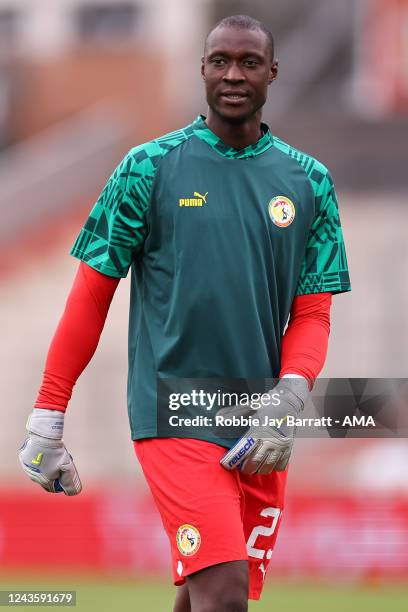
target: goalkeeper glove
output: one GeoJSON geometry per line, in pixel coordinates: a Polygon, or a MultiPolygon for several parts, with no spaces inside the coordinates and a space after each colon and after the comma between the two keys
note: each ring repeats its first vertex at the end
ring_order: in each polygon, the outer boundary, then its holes
{"type": "Polygon", "coordinates": [[[74,463],[62,440],[64,420],[64,413],[56,410],[34,408],[27,422],[28,435],[19,451],[19,460],[24,471],[32,481],[39,483],[46,491],[53,493],[63,492],[67,495],[71,496],[79,494],[83,488],[74,463]]]}
{"type": "Polygon", "coordinates": [[[274,395],[279,394],[280,401],[278,405],[271,405],[254,410],[250,405],[244,408],[231,407],[223,409],[216,414],[227,419],[236,416],[252,417],[259,419],[260,425],[252,425],[243,437],[242,436],[232,448],[224,454],[220,461],[221,465],[225,468],[231,470],[237,467],[245,474],[268,474],[273,471],[282,471],[286,469],[292,450],[296,427],[288,425],[285,421],[287,416],[297,417],[302,410],[309,395],[309,388],[307,380],[301,377],[297,378],[286,377],[281,379],[269,394],[274,395]],[[280,425],[264,425],[271,420],[279,421],[280,425]]]}

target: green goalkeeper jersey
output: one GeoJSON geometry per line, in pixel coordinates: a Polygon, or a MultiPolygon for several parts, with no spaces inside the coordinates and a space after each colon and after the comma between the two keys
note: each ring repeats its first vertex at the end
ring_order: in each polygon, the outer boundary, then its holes
{"type": "MultiPolygon", "coordinates": [[[[262,123],[263,135],[256,144],[237,150],[223,143],[206,125],[201,115],[187,127],[131,149],[109,179],[72,248],[70,253],[100,272],[113,277],[125,277],[131,267],[131,288],[129,328],[128,408],[132,439],[158,437],[157,384],[161,379],[262,379],[279,375],[281,342],[294,295],[327,292],[338,293],[351,290],[337,202],[332,180],[326,167],[314,158],[298,151],[271,134],[268,127],[262,123]]],[[[195,437],[220,443],[208,429],[198,429],[195,437]]]]}

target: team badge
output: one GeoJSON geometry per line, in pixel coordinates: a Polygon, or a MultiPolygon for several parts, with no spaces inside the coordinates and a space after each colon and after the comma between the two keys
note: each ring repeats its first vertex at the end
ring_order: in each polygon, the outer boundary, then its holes
{"type": "Polygon", "coordinates": [[[276,226],[281,227],[286,227],[290,225],[293,221],[295,217],[295,207],[293,202],[288,198],[284,196],[277,196],[269,202],[268,209],[269,214],[271,219],[276,226]]]}
{"type": "Polygon", "coordinates": [[[176,537],[177,545],[179,550],[183,555],[188,556],[194,555],[198,550],[200,546],[201,542],[201,537],[200,533],[197,528],[189,524],[184,524],[178,528],[176,537]]]}

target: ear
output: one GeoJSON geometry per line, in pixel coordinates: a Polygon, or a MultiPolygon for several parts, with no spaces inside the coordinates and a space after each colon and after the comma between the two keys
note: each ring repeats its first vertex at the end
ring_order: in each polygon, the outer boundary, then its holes
{"type": "Polygon", "coordinates": [[[279,62],[276,58],[276,60],[273,60],[272,64],[271,64],[268,82],[269,85],[277,78],[278,74],[278,66],[279,62]]]}
{"type": "Polygon", "coordinates": [[[201,59],[201,75],[204,81],[205,81],[206,77],[205,76],[205,60],[204,55],[201,59]]]}

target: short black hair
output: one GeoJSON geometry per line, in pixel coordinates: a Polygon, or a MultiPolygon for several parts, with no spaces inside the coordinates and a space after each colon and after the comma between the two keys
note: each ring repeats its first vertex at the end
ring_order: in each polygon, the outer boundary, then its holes
{"type": "Polygon", "coordinates": [[[205,42],[205,46],[204,50],[206,49],[207,41],[211,33],[218,27],[231,27],[239,29],[256,30],[260,30],[266,35],[272,59],[274,58],[275,45],[273,36],[270,30],[260,21],[247,15],[234,15],[226,17],[216,23],[207,35],[205,42]]]}

